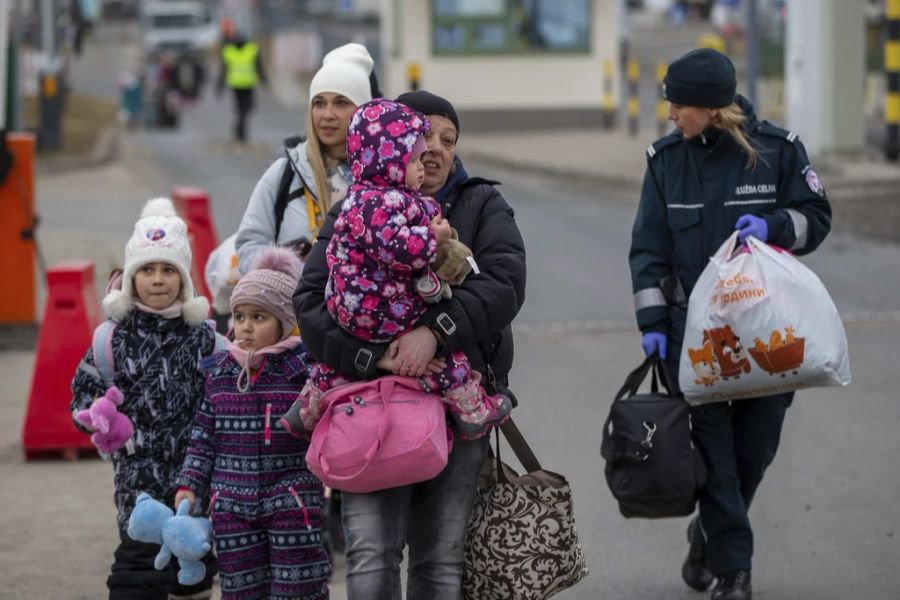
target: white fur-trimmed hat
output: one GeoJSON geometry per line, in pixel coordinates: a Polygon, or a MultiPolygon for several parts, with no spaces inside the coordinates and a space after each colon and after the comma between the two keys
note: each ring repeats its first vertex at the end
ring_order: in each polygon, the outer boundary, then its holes
{"type": "Polygon", "coordinates": [[[180,299],[183,303],[182,314],[186,322],[191,325],[199,325],[208,317],[209,301],[203,296],[196,297],[191,277],[192,253],[184,221],[177,215],[170,198],[155,198],[146,203],[139,218],[135,224],[134,231],[125,248],[124,270],[120,290],[111,289],[102,302],[107,316],[117,320],[124,318],[134,307],[136,296],[133,281],[135,273],[146,264],[160,262],[171,264],[177,269],[181,277],[182,291],[180,299]]]}
{"type": "Polygon", "coordinates": [[[374,61],[366,48],[359,43],[349,43],[334,49],[325,55],[322,66],[315,74],[310,84],[309,95],[310,101],[317,95],[321,93],[336,93],[344,96],[359,106],[372,99],[370,82],[369,77],[374,65],[374,61]]]}

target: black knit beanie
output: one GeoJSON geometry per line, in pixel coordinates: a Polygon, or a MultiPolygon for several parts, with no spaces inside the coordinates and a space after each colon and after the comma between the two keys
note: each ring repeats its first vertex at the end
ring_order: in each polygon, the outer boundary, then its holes
{"type": "Polygon", "coordinates": [[[663,93],[666,100],[679,105],[712,108],[721,108],[733,103],[736,92],[736,78],[734,65],[729,58],[717,51],[706,48],[700,48],[689,52],[669,65],[663,84],[663,93]]]}
{"type": "Polygon", "coordinates": [[[424,90],[410,92],[405,92],[397,97],[396,101],[405,105],[425,115],[439,115],[447,118],[453,123],[456,128],[458,137],[460,130],[460,125],[458,116],[452,104],[447,100],[443,98],[424,90]]]}

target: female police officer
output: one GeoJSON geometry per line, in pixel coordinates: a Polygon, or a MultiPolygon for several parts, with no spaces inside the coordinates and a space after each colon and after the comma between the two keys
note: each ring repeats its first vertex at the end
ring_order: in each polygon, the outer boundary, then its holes
{"type": "MultiPolygon", "coordinates": [[[[810,165],[803,146],[796,134],[756,120],[752,105],[736,92],[735,68],[728,58],[712,49],[693,50],[671,64],[664,81],[664,92],[670,104],[669,117],[678,129],[648,147],[648,162],[629,255],[638,324],[642,332],[642,346],[647,355],[658,351],[676,380],[686,316],[686,300],[709,258],[736,228],[742,242],[748,235],[803,255],[816,249],[830,231],[831,211],[820,181],[810,165]]],[[[792,393],[762,398],[711,404],[692,408],[693,434],[710,470],[707,489],[700,499],[699,520],[695,518],[688,527],[689,552],[681,571],[686,584],[695,589],[705,591],[716,577],[713,600],[751,598],[750,573],[754,539],[748,517],[749,505],[766,469],[776,453],[785,412],[794,397],[792,393]]]]}

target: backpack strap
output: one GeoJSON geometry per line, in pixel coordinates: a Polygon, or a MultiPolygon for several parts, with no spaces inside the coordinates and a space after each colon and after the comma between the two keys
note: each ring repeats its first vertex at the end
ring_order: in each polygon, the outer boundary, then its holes
{"type": "Polygon", "coordinates": [[[118,323],[112,319],[108,319],[100,324],[94,331],[92,339],[92,349],[94,364],[102,380],[107,388],[114,386],[115,366],[112,348],[112,341],[113,335],[118,323]]]}
{"type": "Polygon", "coordinates": [[[281,227],[288,204],[292,201],[303,196],[306,188],[306,187],[301,175],[301,185],[298,189],[291,192],[290,187],[294,177],[295,171],[293,167],[289,156],[285,156],[285,167],[282,173],[276,195],[275,210],[275,241],[279,236],[281,227]]]}

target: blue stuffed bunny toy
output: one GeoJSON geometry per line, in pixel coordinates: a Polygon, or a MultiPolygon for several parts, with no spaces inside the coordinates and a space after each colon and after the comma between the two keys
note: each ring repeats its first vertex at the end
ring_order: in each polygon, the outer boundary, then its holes
{"type": "Polygon", "coordinates": [[[153,564],[158,571],[164,569],[174,555],[179,560],[178,582],[185,586],[195,585],[204,579],[206,572],[205,564],[200,560],[211,550],[212,526],[208,519],[190,516],[190,506],[188,500],[183,500],[175,513],[167,506],[142,492],[138,497],[130,518],[127,533],[134,540],[146,543],[160,544],[161,548],[153,564]]]}

